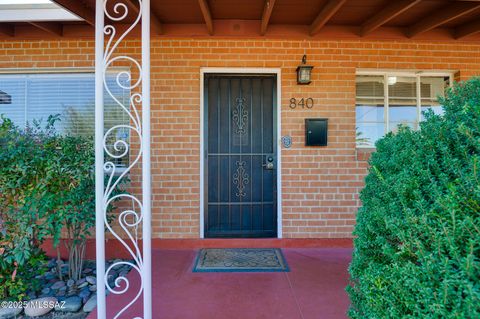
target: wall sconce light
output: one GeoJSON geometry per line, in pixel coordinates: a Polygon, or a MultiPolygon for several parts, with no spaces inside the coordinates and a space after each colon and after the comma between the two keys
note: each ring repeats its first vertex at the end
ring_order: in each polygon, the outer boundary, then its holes
{"type": "Polygon", "coordinates": [[[307,65],[307,57],[305,54],[302,58],[302,64],[298,66],[296,70],[297,74],[297,84],[304,85],[311,83],[311,71],[313,68],[313,66],[307,65]]]}

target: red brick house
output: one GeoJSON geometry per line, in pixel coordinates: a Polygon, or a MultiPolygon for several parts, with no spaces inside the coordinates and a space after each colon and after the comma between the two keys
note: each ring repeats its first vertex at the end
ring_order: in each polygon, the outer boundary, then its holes
{"type": "MultiPolygon", "coordinates": [[[[373,142],[401,123],[416,127],[425,108],[439,105],[435,99],[454,80],[465,80],[480,73],[480,26],[477,21],[480,14],[480,3],[468,1],[323,1],[265,0],[233,1],[166,1],[152,1],[151,89],[152,237],[167,239],[231,238],[258,237],[319,240],[351,238],[369,153],[373,150],[373,142]],[[328,119],[328,139],[325,146],[306,146],[306,119],[328,119]],[[298,85],[296,70],[305,54],[307,64],[313,66],[310,85],[298,85]]],[[[0,102],[0,111],[20,125],[49,113],[62,113],[66,118],[61,128],[82,134],[92,133],[92,125],[73,125],[67,118],[73,114],[87,119],[94,100],[94,0],[72,1],[54,1],[76,15],[78,21],[48,19],[48,15],[29,21],[6,17],[0,22],[0,90],[11,97],[10,103],[0,102]]],[[[119,49],[123,53],[139,56],[141,45],[138,37],[130,36],[119,49]]],[[[2,5],[2,11],[29,10],[20,6],[2,5]]],[[[133,15],[136,1],[125,1],[133,15]]],[[[128,98],[131,92],[119,91],[118,96],[128,98]]],[[[120,115],[110,121],[126,121],[120,115]]],[[[136,176],[132,173],[132,184],[136,185],[136,176]]]]}
{"type": "Polygon", "coordinates": [[[417,129],[424,109],[443,112],[437,99],[453,81],[464,80],[480,74],[480,1],[418,0],[243,0],[0,0],[0,112],[21,127],[52,114],[60,114],[62,120],[56,127],[62,133],[96,136],[96,237],[98,318],[106,318],[105,280],[111,268],[105,269],[105,254],[118,255],[123,248],[133,260],[130,264],[141,276],[133,285],[139,292],[124,310],[143,294],[144,318],[152,319],[152,247],[265,246],[287,247],[350,246],[361,189],[375,141],[401,124],[417,129]],[[116,224],[109,229],[118,241],[110,241],[105,250],[105,216],[111,197],[111,184],[104,185],[104,177],[127,175],[130,180],[130,195],[126,196],[116,224]],[[129,224],[123,217],[133,217],[129,224]]]}

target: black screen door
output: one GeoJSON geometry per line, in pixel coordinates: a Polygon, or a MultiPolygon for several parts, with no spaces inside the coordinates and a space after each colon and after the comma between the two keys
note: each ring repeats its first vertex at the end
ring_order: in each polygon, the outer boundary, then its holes
{"type": "Polygon", "coordinates": [[[277,174],[276,141],[276,75],[222,75],[210,74],[205,76],[205,178],[205,237],[277,237],[277,195],[276,182],[277,174]]]}

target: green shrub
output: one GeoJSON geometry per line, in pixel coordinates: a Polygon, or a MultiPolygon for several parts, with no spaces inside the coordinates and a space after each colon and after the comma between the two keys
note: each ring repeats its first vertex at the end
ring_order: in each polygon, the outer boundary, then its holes
{"type": "Polygon", "coordinates": [[[429,112],[419,131],[402,128],[395,134],[390,134],[376,143],[377,150],[370,159],[370,168],[365,187],[361,193],[363,207],[359,209],[354,235],[356,235],[353,259],[350,266],[351,284],[347,289],[351,299],[350,318],[480,318],[480,79],[473,79],[467,82],[455,85],[441,102],[446,112],[442,117],[429,112]]]}
{"type": "Polygon", "coordinates": [[[23,301],[27,299],[27,291],[35,292],[41,290],[43,284],[37,276],[42,274],[47,270],[46,265],[46,258],[43,252],[38,250],[32,255],[29,258],[26,262],[21,265],[14,263],[7,262],[2,258],[2,254],[7,250],[0,250],[0,300],[10,300],[23,301]]]}
{"type": "MultiPolygon", "coordinates": [[[[4,297],[18,297],[20,291],[35,290],[35,280],[31,280],[31,274],[38,275],[38,262],[43,254],[39,248],[46,238],[52,238],[57,250],[62,238],[69,254],[68,263],[68,275],[70,279],[80,279],[84,258],[86,241],[95,222],[95,192],[93,139],[89,137],[59,135],[54,128],[59,116],[50,116],[45,127],[36,122],[24,129],[17,128],[10,120],[2,117],[0,123],[0,281],[4,297]]],[[[112,195],[117,195],[121,189],[115,189],[112,195]]],[[[112,204],[107,211],[111,212],[115,208],[112,204]]],[[[58,276],[62,279],[62,273],[59,266],[58,276]]]]}

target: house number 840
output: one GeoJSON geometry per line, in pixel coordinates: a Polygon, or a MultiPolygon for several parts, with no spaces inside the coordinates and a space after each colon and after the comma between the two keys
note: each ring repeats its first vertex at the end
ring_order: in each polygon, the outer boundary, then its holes
{"type": "Polygon", "coordinates": [[[313,98],[303,98],[299,99],[299,100],[295,98],[291,98],[289,107],[292,109],[296,109],[298,107],[304,109],[306,108],[309,109],[313,108],[314,104],[314,102],[313,98]]]}

